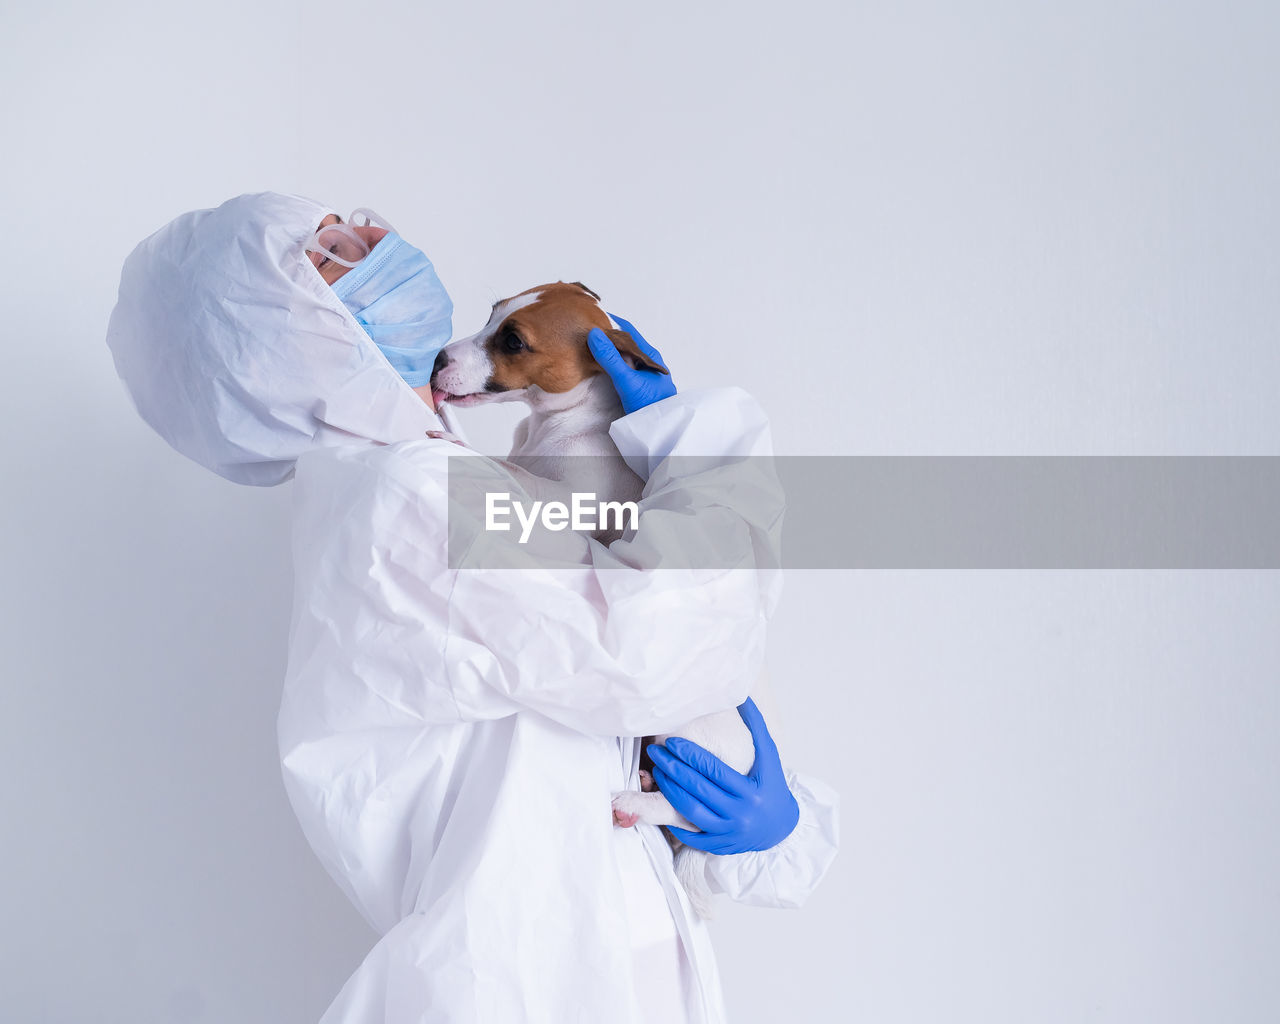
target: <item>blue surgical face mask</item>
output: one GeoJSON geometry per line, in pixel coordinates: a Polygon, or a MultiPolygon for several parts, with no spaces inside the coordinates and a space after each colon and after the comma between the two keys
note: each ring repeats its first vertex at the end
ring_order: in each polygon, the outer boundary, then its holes
{"type": "Polygon", "coordinates": [[[332,283],[332,290],[350,311],[410,387],[419,387],[429,382],[437,355],[451,337],[452,302],[425,254],[393,233],[387,233],[359,264],[332,283]]]}

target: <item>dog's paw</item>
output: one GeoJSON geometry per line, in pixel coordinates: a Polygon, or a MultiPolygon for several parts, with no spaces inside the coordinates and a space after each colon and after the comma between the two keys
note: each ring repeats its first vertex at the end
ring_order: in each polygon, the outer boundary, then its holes
{"type": "Polygon", "coordinates": [[[639,808],[634,806],[636,802],[633,798],[638,795],[631,791],[625,791],[614,795],[612,802],[613,821],[616,826],[626,828],[632,827],[640,820],[639,808]]]}

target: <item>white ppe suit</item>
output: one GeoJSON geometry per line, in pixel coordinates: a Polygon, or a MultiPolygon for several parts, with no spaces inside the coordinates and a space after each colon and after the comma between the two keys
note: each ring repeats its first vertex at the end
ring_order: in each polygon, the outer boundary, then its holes
{"type": "MultiPolygon", "coordinates": [[[[127,262],[107,341],[140,414],[177,450],[238,483],[270,484],[294,476],[295,595],[278,731],[285,786],[308,840],[323,864],[381,938],[325,1014],[323,1024],[724,1020],[708,929],[691,913],[665,841],[655,827],[614,828],[610,794],[637,785],[641,737],[742,702],[762,667],[765,620],[776,599],[780,494],[748,516],[726,504],[717,485],[668,455],[768,455],[768,426],[756,403],[737,389],[681,394],[619,419],[610,432],[631,467],[647,480],[640,515],[670,513],[670,527],[690,549],[738,537],[743,561],[726,570],[651,570],[663,559],[643,538],[608,548],[587,539],[559,568],[452,569],[446,553],[449,462],[483,457],[425,432],[443,429],[311,267],[301,249],[328,208],[296,197],[263,194],[180,218],[141,244],[127,262]]],[[[816,887],[836,852],[836,797],[823,783],[789,774],[801,817],[793,834],[770,851],[706,858],[710,888],[750,904],[796,907],[816,887]]]]}

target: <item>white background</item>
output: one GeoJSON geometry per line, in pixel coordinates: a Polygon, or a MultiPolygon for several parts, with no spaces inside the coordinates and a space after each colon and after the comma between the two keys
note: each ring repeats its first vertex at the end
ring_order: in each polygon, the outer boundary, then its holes
{"type": "MultiPolygon", "coordinates": [[[[289,616],[288,489],[236,488],[170,452],[133,413],[102,341],[123,258],[136,242],[176,214],[262,188],[305,193],[344,209],[372,205],[432,257],[457,303],[456,329],[474,331],[493,299],[550,279],[585,280],[664,351],[681,386],[740,383],[764,402],[781,452],[848,454],[1280,454],[1280,137],[1277,7],[1259,2],[1042,2],[363,4],[229,0],[213,4],[7,3],[0,15],[4,209],[0,263],[6,304],[0,426],[3,430],[0,1017],[16,1022],[313,1023],[375,939],[310,855],[283,796],[273,739],[289,616]]],[[[800,912],[723,908],[714,929],[734,1021],[1267,1023],[1280,1018],[1280,573],[792,573],[770,646],[783,757],[842,792],[844,850],[826,883],[800,912]]],[[[510,409],[469,415],[472,432],[500,448],[510,409]]]]}

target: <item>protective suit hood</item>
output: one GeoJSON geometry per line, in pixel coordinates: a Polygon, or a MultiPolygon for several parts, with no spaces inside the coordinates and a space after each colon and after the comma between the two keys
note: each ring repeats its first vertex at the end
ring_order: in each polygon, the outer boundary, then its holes
{"type": "Polygon", "coordinates": [[[106,335],[116,368],[141,416],[177,451],[233,482],[266,486],[291,478],[297,456],[312,449],[364,442],[382,444],[416,438],[442,425],[430,407],[408,386],[311,264],[303,248],[331,208],[299,196],[264,193],[237,197],[216,208],[183,214],[140,243],[124,263],[118,300],[106,335]]]}

